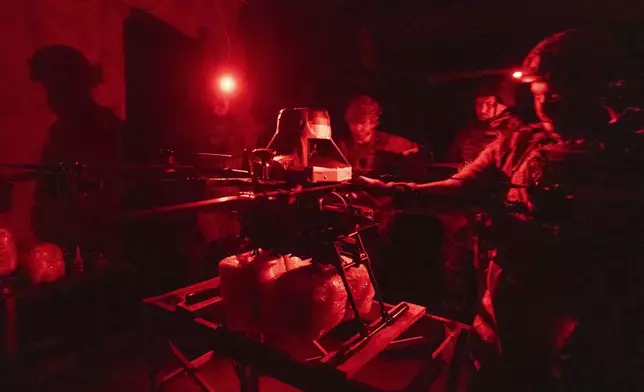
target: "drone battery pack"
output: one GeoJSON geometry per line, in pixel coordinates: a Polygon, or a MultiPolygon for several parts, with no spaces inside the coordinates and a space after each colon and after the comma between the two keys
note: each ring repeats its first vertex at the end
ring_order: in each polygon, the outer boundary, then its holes
{"type": "Polygon", "coordinates": [[[352,178],[352,170],[351,166],[332,168],[334,167],[327,167],[313,166],[309,168],[309,181],[316,183],[317,182],[341,182],[349,180],[352,178]]]}

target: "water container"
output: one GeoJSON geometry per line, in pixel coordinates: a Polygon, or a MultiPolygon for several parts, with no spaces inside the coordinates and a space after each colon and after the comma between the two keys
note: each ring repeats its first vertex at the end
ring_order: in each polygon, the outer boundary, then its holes
{"type": "Polygon", "coordinates": [[[283,274],[286,270],[284,257],[280,255],[276,255],[269,251],[267,252],[263,252],[254,258],[253,263],[255,269],[256,279],[257,282],[260,286],[260,292],[262,285],[269,284],[283,274]]]}
{"type": "Polygon", "coordinates": [[[275,289],[274,283],[286,272],[285,258],[282,256],[277,256],[268,251],[254,259],[255,281],[257,297],[256,301],[258,316],[258,327],[263,333],[266,328],[266,324],[270,319],[272,310],[267,305],[267,298],[270,298],[275,289]]]}
{"type": "Polygon", "coordinates": [[[57,245],[50,243],[43,243],[35,246],[30,252],[25,262],[25,273],[32,283],[37,284],[45,282],[53,282],[61,278],[65,275],[65,265],[62,251],[57,245]]]}
{"type": "Polygon", "coordinates": [[[9,275],[13,273],[17,267],[17,253],[15,244],[14,239],[10,231],[4,228],[0,230],[0,276],[5,276],[9,275]]]}
{"type": "Polygon", "coordinates": [[[252,261],[254,257],[251,252],[230,256],[219,262],[220,289],[226,321],[226,325],[231,329],[237,331],[247,331],[258,324],[254,309],[254,301],[253,292],[255,288],[254,275],[254,271],[252,267],[252,261]]]}
{"type": "Polygon", "coordinates": [[[271,282],[285,272],[284,262],[281,256],[275,256],[269,251],[259,251],[258,255],[253,255],[253,251],[228,257],[222,260],[219,265],[220,287],[224,310],[226,317],[226,324],[232,331],[260,333],[262,322],[262,294],[265,286],[270,286],[271,282]]]}

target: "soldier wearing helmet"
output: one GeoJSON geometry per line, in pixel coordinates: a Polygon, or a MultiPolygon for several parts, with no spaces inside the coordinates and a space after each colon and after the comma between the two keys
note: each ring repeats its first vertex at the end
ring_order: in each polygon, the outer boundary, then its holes
{"type": "Polygon", "coordinates": [[[41,83],[45,90],[50,108],[57,116],[57,120],[50,128],[47,143],[42,156],[43,163],[72,163],[77,161],[86,164],[116,164],[122,162],[122,131],[123,125],[121,120],[115,116],[112,110],[97,105],[91,92],[103,82],[101,67],[93,64],[77,49],[63,45],[52,45],[40,49],[28,60],[32,79],[41,83]]]}
{"type": "Polygon", "coordinates": [[[122,183],[116,172],[110,173],[94,171],[95,167],[116,166],[124,162],[123,139],[123,122],[108,108],[100,106],[93,98],[92,91],[103,82],[100,66],[92,64],[79,50],[65,45],[53,45],[42,48],[35,52],[28,62],[32,79],[42,85],[51,109],[56,115],[56,119],[49,129],[46,143],[41,153],[40,162],[44,165],[65,164],[68,168],[77,162],[88,167],[83,170],[83,178],[100,185],[102,190],[85,193],[72,184],[71,180],[63,184],[57,176],[44,175],[39,178],[34,196],[35,202],[32,213],[32,222],[36,236],[43,241],[54,242],[70,253],[79,245],[83,252],[96,251],[115,252],[118,245],[118,235],[111,218],[120,207],[122,191],[122,183]]]}
{"type": "Polygon", "coordinates": [[[511,89],[503,87],[511,86],[507,79],[501,82],[490,82],[481,84],[475,93],[474,106],[476,119],[458,132],[446,154],[446,161],[451,162],[464,163],[473,161],[484,148],[502,134],[512,132],[522,127],[522,121],[512,110],[513,91],[503,91],[511,89]]]}
{"type": "Polygon", "coordinates": [[[350,131],[350,137],[339,141],[338,146],[356,172],[367,172],[379,169],[377,154],[381,152],[396,154],[403,154],[419,148],[417,144],[399,136],[383,132],[377,130],[382,112],[379,103],[371,97],[366,95],[358,95],[349,102],[345,112],[345,118],[350,131]]]}
{"type": "Polygon", "coordinates": [[[364,182],[379,187],[399,187],[425,194],[437,195],[502,196],[505,208],[487,209],[493,218],[497,252],[487,270],[486,285],[479,312],[474,321],[474,342],[478,342],[474,365],[484,390],[509,391],[549,391],[567,387],[576,390],[636,390],[635,380],[628,378],[626,360],[641,361],[641,346],[629,354],[626,350],[631,342],[624,335],[625,312],[621,308],[642,309],[637,280],[621,274],[639,274],[637,255],[642,253],[642,238],[632,236],[643,232],[644,218],[641,212],[642,186],[631,178],[641,178],[611,144],[611,112],[602,103],[603,90],[610,79],[612,70],[610,45],[605,45],[602,36],[579,30],[568,30],[547,38],[533,49],[523,63],[521,81],[531,84],[535,107],[540,123],[499,138],[480,153],[475,160],[450,179],[431,183],[387,183],[363,177],[364,182]]]}

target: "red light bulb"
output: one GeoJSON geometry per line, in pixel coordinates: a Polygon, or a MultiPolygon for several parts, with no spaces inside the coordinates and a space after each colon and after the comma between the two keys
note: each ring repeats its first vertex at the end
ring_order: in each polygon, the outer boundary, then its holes
{"type": "Polygon", "coordinates": [[[222,92],[230,94],[236,90],[237,84],[235,80],[232,76],[228,75],[224,75],[219,78],[219,88],[222,92]]]}

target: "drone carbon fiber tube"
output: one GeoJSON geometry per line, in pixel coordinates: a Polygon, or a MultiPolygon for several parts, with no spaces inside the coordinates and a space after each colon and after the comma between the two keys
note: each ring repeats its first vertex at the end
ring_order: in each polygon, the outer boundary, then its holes
{"type": "Polygon", "coordinates": [[[135,218],[162,214],[209,207],[234,202],[242,202],[260,199],[267,199],[281,197],[295,197],[302,194],[321,192],[330,192],[349,183],[338,183],[336,184],[319,186],[308,188],[302,188],[298,187],[291,190],[279,190],[243,195],[227,196],[199,201],[159,207],[143,210],[135,211],[129,214],[130,217],[135,218]]]}

